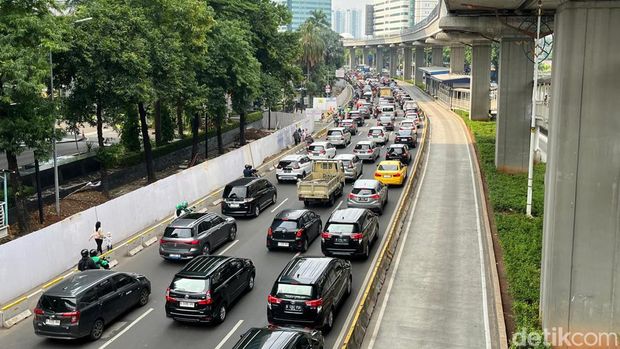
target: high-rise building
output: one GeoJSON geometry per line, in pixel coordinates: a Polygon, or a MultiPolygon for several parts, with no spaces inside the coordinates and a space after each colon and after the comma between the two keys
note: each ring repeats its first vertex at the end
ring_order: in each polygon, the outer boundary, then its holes
{"type": "Polygon", "coordinates": [[[350,35],[355,38],[362,38],[362,14],[361,10],[357,9],[339,9],[332,11],[332,29],[336,32],[340,34],[346,33],[350,35]]]}
{"type": "Polygon", "coordinates": [[[365,26],[364,35],[369,36],[373,35],[374,31],[374,24],[373,20],[374,16],[374,6],[370,4],[365,6],[365,26]]]}
{"type": "Polygon", "coordinates": [[[374,36],[383,36],[397,34],[413,25],[413,16],[414,0],[374,0],[374,17],[373,15],[374,36]]]}
{"type": "Polygon", "coordinates": [[[286,5],[292,14],[292,23],[288,25],[287,30],[297,30],[308,18],[312,16],[312,11],[316,10],[323,11],[327,17],[330,28],[332,24],[332,0],[273,0],[276,2],[286,5]]]}
{"type": "Polygon", "coordinates": [[[413,14],[414,19],[413,24],[416,24],[424,19],[429,16],[432,11],[435,7],[438,4],[439,0],[415,0],[414,3],[415,4],[413,14]]]}
{"type": "Polygon", "coordinates": [[[332,13],[332,30],[338,33],[344,33],[345,31],[345,22],[346,24],[345,16],[346,14],[344,10],[338,9],[340,10],[333,10],[332,13]]]}
{"type": "Polygon", "coordinates": [[[355,38],[362,38],[362,14],[361,10],[357,9],[352,9],[347,11],[349,15],[349,27],[347,28],[350,34],[355,38]]]}

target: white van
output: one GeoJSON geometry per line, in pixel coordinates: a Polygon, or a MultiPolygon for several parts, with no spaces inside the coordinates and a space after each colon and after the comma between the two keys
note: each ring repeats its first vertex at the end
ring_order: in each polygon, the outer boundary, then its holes
{"type": "Polygon", "coordinates": [[[388,116],[390,117],[392,121],[396,118],[396,115],[394,105],[382,105],[381,108],[381,115],[382,117],[386,117],[388,116]]]}

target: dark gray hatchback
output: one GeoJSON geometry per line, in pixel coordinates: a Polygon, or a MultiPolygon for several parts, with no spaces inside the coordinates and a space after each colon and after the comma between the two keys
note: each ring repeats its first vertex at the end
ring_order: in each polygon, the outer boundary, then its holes
{"type": "Polygon", "coordinates": [[[109,324],[115,319],[133,307],[147,305],[151,289],[150,281],[142,275],[130,273],[124,273],[107,270],[88,270],[74,275],[62,281],[43,293],[35,309],[33,323],[35,334],[49,338],[72,339],[87,337],[93,340],[99,339],[103,333],[104,326],[109,324]]]}

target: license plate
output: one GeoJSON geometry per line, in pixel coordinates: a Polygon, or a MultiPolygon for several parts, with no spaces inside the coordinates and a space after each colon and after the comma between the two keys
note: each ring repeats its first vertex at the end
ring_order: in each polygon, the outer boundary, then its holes
{"type": "Polygon", "coordinates": [[[176,259],[180,259],[181,257],[181,255],[179,254],[170,254],[169,257],[170,258],[176,259]]]}
{"type": "Polygon", "coordinates": [[[370,200],[369,199],[364,197],[360,197],[359,199],[358,197],[358,201],[362,202],[366,202],[370,200]]]}
{"type": "Polygon", "coordinates": [[[390,178],[393,176],[391,175],[385,175],[382,177],[386,178],[390,178]]]}
{"type": "Polygon", "coordinates": [[[289,169],[283,171],[286,173],[291,173],[291,170],[287,170],[289,169]]]}
{"type": "Polygon", "coordinates": [[[195,307],[195,303],[189,302],[181,302],[179,303],[180,307],[190,308],[194,308],[195,307]]]}
{"type": "Polygon", "coordinates": [[[289,247],[289,243],[283,242],[278,242],[278,247],[289,247]]]}
{"type": "Polygon", "coordinates": [[[302,312],[303,310],[301,305],[291,304],[286,304],[285,310],[291,312],[302,312]]]}
{"type": "Polygon", "coordinates": [[[239,204],[236,204],[232,203],[228,205],[230,206],[228,207],[235,208],[239,208],[239,204]]]}
{"type": "Polygon", "coordinates": [[[46,319],[45,323],[46,325],[55,326],[60,326],[60,320],[50,319],[46,319]]]}
{"type": "Polygon", "coordinates": [[[336,244],[347,244],[348,242],[346,238],[336,238],[335,241],[336,244]]]}

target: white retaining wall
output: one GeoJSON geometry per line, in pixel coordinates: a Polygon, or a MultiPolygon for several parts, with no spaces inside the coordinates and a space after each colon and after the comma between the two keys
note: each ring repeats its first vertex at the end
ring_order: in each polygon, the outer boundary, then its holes
{"type": "Polygon", "coordinates": [[[194,202],[223,186],[241,174],[245,164],[261,165],[266,158],[276,154],[293,143],[293,131],[299,127],[314,130],[314,121],[308,118],[282,129],[269,136],[255,141],[243,147],[163,179],[100,205],[74,215],[60,222],[0,246],[0,304],[4,304],[33,288],[50,280],[74,266],[80,258],[80,249],[95,247],[95,242],[87,240],[93,231],[95,221],[101,221],[104,231],[112,233],[113,244],[116,244],[172,215],[175,205],[181,201],[194,202]]]}

